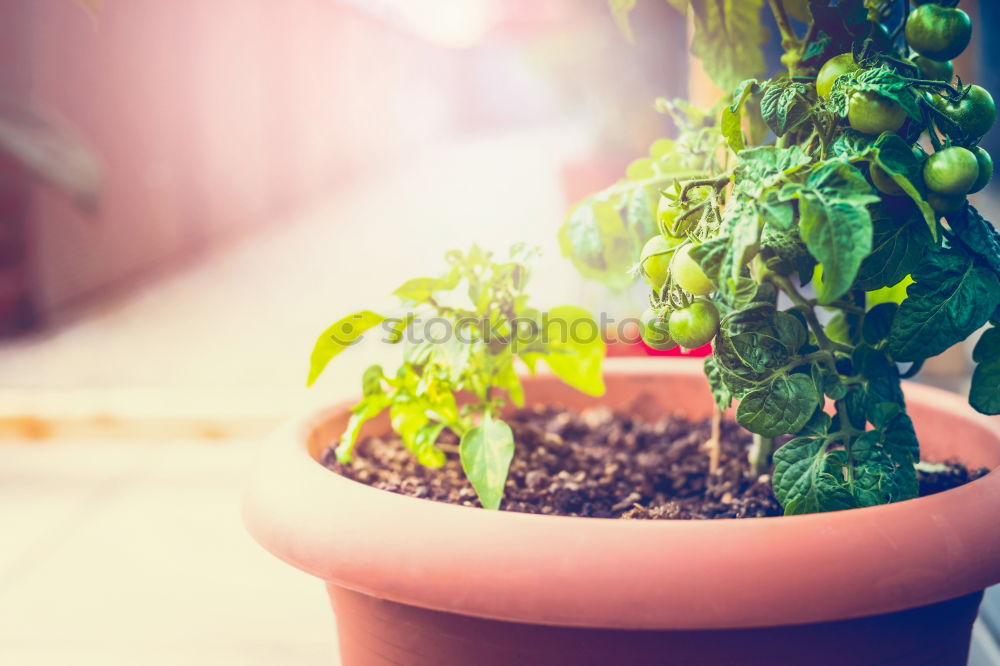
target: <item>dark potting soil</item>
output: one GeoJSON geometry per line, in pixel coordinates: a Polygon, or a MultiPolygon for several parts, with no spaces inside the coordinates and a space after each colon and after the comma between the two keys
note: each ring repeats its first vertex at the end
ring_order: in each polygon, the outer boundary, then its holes
{"type": "MultiPolygon", "coordinates": [[[[771,490],[769,475],[754,476],[746,459],[752,435],[730,420],[721,424],[721,462],[715,473],[709,473],[709,460],[702,446],[710,437],[710,419],[691,421],[677,414],[645,419],[599,408],[576,412],[547,407],[520,410],[506,420],[514,432],[516,447],[500,509],[528,513],[627,519],[696,519],[777,516],[783,513],[771,490]]],[[[480,506],[474,491],[464,475],[457,451],[458,440],[448,431],[439,442],[448,459],[442,468],[432,469],[420,466],[395,435],[368,438],[358,443],[352,465],[337,464],[332,447],[324,455],[323,464],[343,476],[380,489],[411,496],[467,506],[480,506]]],[[[961,465],[949,465],[946,471],[919,474],[921,497],[956,487],[985,474],[986,470],[970,471],[961,465]]],[[[642,404],[634,411],[643,415],[642,404]]]]}

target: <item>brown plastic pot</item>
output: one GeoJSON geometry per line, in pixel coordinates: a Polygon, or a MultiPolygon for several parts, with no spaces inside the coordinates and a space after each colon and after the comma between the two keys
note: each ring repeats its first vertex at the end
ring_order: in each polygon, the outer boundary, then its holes
{"type": "MultiPolygon", "coordinates": [[[[1000,580],[1000,429],[996,421],[975,414],[959,396],[912,384],[905,389],[926,460],[953,460],[995,470],[977,481],[937,495],[884,506],[807,516],[704,521],[628,521],[530,515],[455,506],[391,494],[340,477],[315,462],[319,452],[344,429],[349,406],[341,405],[292,422],[278,431],[264,452],[245,499],[245,521],[254,538],[278,557],[326,582],[335,607],[344,666],[404,665],[409,666],[749,664],[964,664],[982,589],[1000,580]]],[[[664,409],[702,418],[711,407],[699,360],[614,359],[607,366],[607,396],[594,400],[546,376],[525,379],[528,401],[578,409],[598,403],[625,410],[643,393],[664,409]]],[[[387,429],[385,421],[371,423],[368,433],[387,429]]]]}

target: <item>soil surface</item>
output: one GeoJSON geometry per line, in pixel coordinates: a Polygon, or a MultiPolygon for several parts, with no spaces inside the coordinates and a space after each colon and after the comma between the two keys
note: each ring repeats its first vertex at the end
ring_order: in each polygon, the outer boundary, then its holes
{"type": "MultiPolygon", "coordinates": [[[[578,413],[547,407],[520,410],[507,420],[514,433],[516,445],[501,510],[571,516],[636,519],[698,519],[756,517],[782,515],[781,507],[771,492],[769,475],[753,476],[746,459],[751,435],[731,420],[721,423],[721,457],[719,469],[711,475],[703,445],[710,437],[710,420],[690,421],[679,415],[663,416],[650,420],[597,408],[578,413]]],[[[410,496],[469,506],[479,506],[474,490],[464,476],[457,450],[457,439],[447,430],[439,441],[448,458],[444,467],[437,469],[422,468],[394,434],[366,439],[358,443],[352,465],[337,464],[331,447],[324,456],[323,464],[345,477],[382,489],[410,496]]],[[[962,466],[949,466],[947,470],[920,475],[921,496],[957,487],[986,473],[986,469],[970,472],[962,466]]]]}

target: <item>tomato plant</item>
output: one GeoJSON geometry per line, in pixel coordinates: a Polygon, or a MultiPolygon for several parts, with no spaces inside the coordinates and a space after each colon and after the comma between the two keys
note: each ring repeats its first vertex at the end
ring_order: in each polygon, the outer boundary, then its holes
{"type": "Polygon", "coordinates": [[[601,364],[606,348],[591,315],[577,307],[561,306],[544,313],[528,306],[525,290],[531,249],[514,245],[507,260],[498,260],[475,245],[469,252],[450,251],[446,256],[450,268],[443,276],[411,279],[394,291],[407,312],[391,316],[367,310],[349,315],[331,325],[318,339],[311,357],[308,384],[314,383],[332,359],[370,330],[381,329],[385,342],[403,346],[403,362],[394,373],[386,373],[380,365],[370,366],[362,376],[362,400],[355,406],[335,453],[340,462],[349,463],[362,425],[388,409],[391,424],[408,450],[426,467],[440,467],[446,458],[436,442],[446,428],[458,436],[461,464],[483,507],[496,510],[500,504],[515,446],[511,429],[500,417],[500,409],[508,402],[523,407],[525,397],[514,363],[519,360],[533,370],[539,361],[545,362],[556,376],[581,391],[595,396],[604,393],[601,364]],[[456,397],[461,391],[473,397],[463,405],[456,397]]]}
{"type": "MultiPolygon", "coordinates": [[[[750,459],[759,473],[771,472],[774,493],[789,514],[836,510],[900,501],[916,496],[919,446],[901,389],[901,380],[918,372],[923,362],[991,324],[975,349],[970,404],[983,413],[1000,414],[1000,235],[966,196],[985,187],[994,171],[991,156],[977,144],[995,123],[996,107],[988,91],[954,78],[950,61],[968,46],[973,24],[956,0],[902,3],[915,8],[900,20],[895,0],[768,0],[783,46],[783,71],[768,79],[760,46],[768,39],[760,0],[671,0],[671,5],[690,12],[695,31],[691,48],[717,86],[731,92],[714,115],[680,102],[656,102],[679,126],[677,138],[659,141],[624,180],[573,208],[560,233],[563,250],[585,275],[601,280],[614,261],[610,249],[629,246],[631,229],[651,230],[634,246],[633,263],[649,237],[662,236],[673,254],[666,271],[660,265],[643,320],[643,337],[655,344],[693,347],[712,340],[713,353],[704,366],[719,413],[736,402],[736,420],[755,435],[750,459]],[[774,451],[775,437],[792,439],[774,451]]],[[[624,26],[634,2],[610,2],[624,26]]]]}

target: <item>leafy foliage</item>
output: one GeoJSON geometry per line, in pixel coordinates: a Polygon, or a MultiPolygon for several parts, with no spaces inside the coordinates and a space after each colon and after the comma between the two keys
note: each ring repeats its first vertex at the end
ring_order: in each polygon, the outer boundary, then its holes
{"type": "Polygon", "coordinates": [[[313,383],[331,359],[380,324],[389,344],[403,344],[403,362],[394,374],[387,375],[381,366],[372,366],[362,375],[362,399],[356,404],[336,451],[339,461],[349,463],[362,425],[388,409],[391,425],[409,451],[425,466],[438,467],[445,463],[445,454],[436,444],[445,428],[460,436],[459,452],[464,470],[485,508],[498,509],[515,444],[509,427],[498,417],[505,403],[524,405],[523,389],[514,364],[519,358],[533,370],[541,360],[566,383],[595,396],[605,391],[600,369],[604,354],[603,338],[589,313],[577,307],[562,306],[543,313],[529,306],[525,287],[529,277],[527,262],[532,253],[521,246],[512,247],[509,259],[500,261],[474,245],[468,253],[452,251],[446,255],[451,268],[441,276],[409,280],[393,292],[411,311],[403,317],[391,317],[366,310],[341,319],[320,335],[313,352],[308,382],[313,383]],[[445,335],[431,325],[444,324],[445,335]]]}
{"type": "Polygon", "coordinates": [[[571,208],[559,231],[559,243],[563,255],[571,260],[581,275],[619,290],[631,285],[637,272],[633,270],[640,258],[642,247],[658,230],[656,215],[661,193],[676,181],[689,179],[707,173],[715,167],[716,153],[723,140],[721,134],[709,116],[684,104],[660,100],[658,107],[670,114],[680,129],[677,140],[659,139],[651,145],[648,156],[635,160],[628,166],[624,179],[602,191],[588,197],[571,208]]]}
{"type": "MultiPolygon", "coordinates": [[[[973,187],[970,172],[951,178],[928,166],[929,154],[918,139],[924,134],[934,152],[954,146],[978,150],[977,140],[996,116],[989,96],[959,82],[943,81],[925,73],[900,38],[905,32],[900,24],[882,24],[894,15],[892,3],[882,0],[807,0],[811,21],[803,35],[782,11],[775,12],[788,71],[763,80],[759,45],[767,38],[760,17],[762,1],[680,0],[671,3],[683,11],[691,11],[696,32],[692,49],[714,81],[733,93],[719,109],[718,133],[728,155],[706,165],[704,172],[660,186],[659,229],[675,259],[662,283],[649,294],[653,321],[672,321],[698,300],[701,310],[721,313],[713,344],[715,355],[704,363],[715,405],[724,410],[737,400],[736,419],[762,441],[790,434],[793,438],[774,453],[774,492],[789,514],[854,508],[913,498],[918,493],[914,465],[919,461],[919,445],[905,406],[898,363],[908,363],[907,377],[918,371],[925,360],[964,340],[990,321],[993,326],[977,343],[970,403],[983,413],[1000,413],[1000,233],[964,197],[973,187]],[[832,60],[823,86],[815,85],[822,66],[832,60]],[[690,257],[698,274],[676,258],[690,257]]],[[[611,252],[614,238],[595,232],[593,246],[611,252]]],[[[977,152],[980,188],[993,164],[977,152]]],[[[611,0],[621,15],[636,3],[611,0]]],[[[944,154],[931,164],[946,164],[944,154]]]]}

